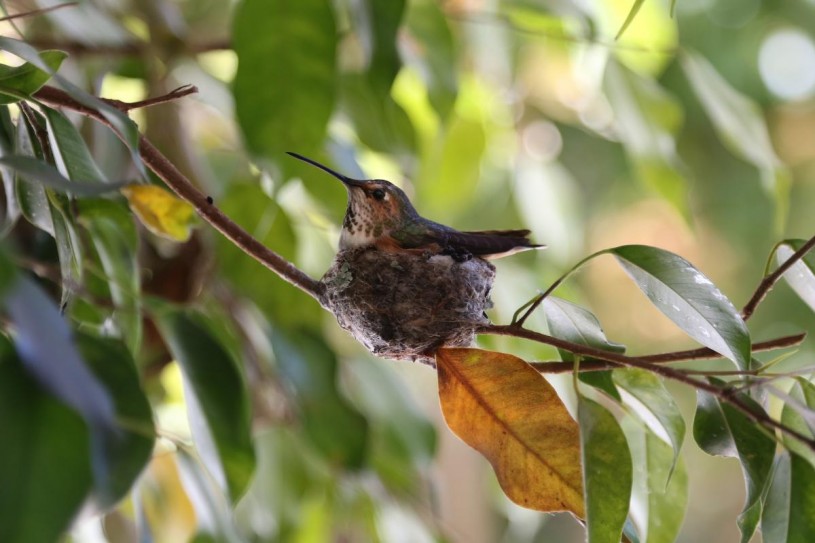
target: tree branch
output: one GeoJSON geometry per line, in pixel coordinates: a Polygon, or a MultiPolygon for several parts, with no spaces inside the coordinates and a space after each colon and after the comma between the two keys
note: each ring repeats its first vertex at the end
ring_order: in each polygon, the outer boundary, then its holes
{"type": "MultiPolygon", "coordinates": [[[[157,149],[144,136],[139,135],[139,150],[144,163],[180,197],[192,205],[201,217],[247,254],[288,282],[302,290],[325,307],[325,302],[323,298],[324,286],[318,281],[310,277],[291,263],[267,247],[225,215],[212,203],[212,199],[202,193],[157,149]]],[[[54,87],[44,86],[34,95],[37,99],[52,106],[67,108],[88,116],[108,126],[111,124],[97,111],[78,102],[65,92],[54,87]]]]}
{"type": "Polygon", "coordinates": [[[198,92],[198,88],[193,85],[183,85],[161,96],[156,97],[135,102],[125,102],[113,99],[102,99],[106,102],[125,113],[138,108],[143,108],[174,101],[187,96],[198,92]]]}
{"type": "Polygon", "coordinates": [[[763,411],[756,411],[732,390],[719,387],[708,382],[694,378],[677,369],[642,361],[635,358],[571,342],[513,325],[485,325],[478,329],[477,333],[516,337],[554,346],[582,356],[600,359],[621,367],[629,367],[642,369],[706,392],[735,407],[751,420],[771,430],[777,430],[798,440],[815,452],[815,440],[773,419],[763,411]]]}
{"type": "Polygon", "coordinates": [[[752,297],[743,308],[741,313],[743,320],[747,321],[752,315],[758,306],[781,277],[788,270],[797,262],[807,254],[815,245],[815,236],[813,236],[798,250],[786,260],[773,272],[763,278],[756,289],[752,297]]]}
{"type": "MultiPolygon", "coordinates": [[[[103,56],[132,57],[139,56],[152,52],[151,44],[146,42],[133,42],[121,44],[87,44],[80,42],[64,40],[56,40],[45,37],[32,37],[25,40],[30,44],[38,49],[57,49],[68,52],[73,56],[103,56]]],[[[184,44],[183,52],[193,55],[214,51],[231,49],[231,43],[229,38],[207,42],[184,44]]]]}

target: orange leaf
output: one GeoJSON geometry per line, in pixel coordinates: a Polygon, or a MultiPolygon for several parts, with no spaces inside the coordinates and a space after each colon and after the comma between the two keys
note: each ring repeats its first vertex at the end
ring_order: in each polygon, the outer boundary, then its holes
{"type": "Polygon", "coordinates": [[[489,460],[506,495],[518,505],[545,512],[570,511],[580,518],[584,517],[579,428],[564,406],[551,385],[523,360],[512,355],[475,349],[440,349],[436,355],[441,406],[446,422],[452,431],[489,460]]]}

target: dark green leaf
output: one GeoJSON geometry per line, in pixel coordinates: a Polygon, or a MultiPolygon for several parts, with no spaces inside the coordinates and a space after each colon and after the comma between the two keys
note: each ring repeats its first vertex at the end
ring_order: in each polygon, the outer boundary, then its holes
{"type": "Polygon", "coordinates": [[[44,51],[39,54],[41,59],[51,70],[43,71],[31,63],[27,63],[14,67],[0,65],[0,104],[7,104],[17,102],[22,98],[30,96],[40,88],[51,78],[51,74],[57,70],[67,55],[61,51],[44,51]]]}
{"type": "Polygon", "coordinates": [[[613,415],[599,404],[580,395],[578,402],[578,419],[580,426],[580,431],[586,506],[586,521],[589,543],[619,543],[628,511],[632,485],[632,469],[631,457],[625,436],[613,415]]]}
{"type": "Polygon", "coordinates": [[[250,401],[243,377],[236,363],[203,323],[201,317],[180,311],[166,309],[158,315],[159,328],[174,357],[180,364],[185,380],[188,410],[197,448],[208,470],[234,503],[243,493],[253,473],[255,461],[251,437],[251,424],[250,401]],[[197,424],[199,417],[203,417],[203,424],[197,424]]]}
{"type": "Polygon", "coordinates": [[[108,431],[113,429],[115,417],[113,401],[106,389],[88,368],[77,349],[70,329],[55,305],[35,283],[25,277],[18,277],[14,284],[7,290],[3,302],[16,331],[14,338],[15,346],[28,372],[38,380],[45,389],[81,414],[93,431],[108,431]]]}
{"type": "Polygon", "coordinates": [[[44,106],[43,110],[48,123],[50,140],[56,163],[60,166],[70,180],[77,182],[105,183],[106,179],[97,165],[76,127],[61,112],[44,106]]]}
{"type": "Polygon", "coordinates": [[[645,370],[630,368],[614,371],[614,382],[627,393],[624,399],[625,403],[647,424],[671,446],[674,454],[674,463],[678,459],[685,433],[685,422],[673,397],[664,384],[656,375],[645,370]]]}
{"type": "Polygon", "coordinates": [[[751,342],[747,328],[734,306],[712,282],[684,258],[659,248],[641,245],[629,245],[607,250],[616,257],[625,270],[656,307],[691,337],[707,347],[734,361],[740,369],[748,369],[750,360],[751,342]]]}
{"type": "MultiPolygon", "coordinates": [[[[767,483],[772,467],[775,448],[775,442],[750,419],[728,403],[719,402],[713,395],[703,391],[697,391],[697,410],[694,422],[694,439],[707,454],[737,458],[741,463],[747,489],[747,497],[743,511],[739,517],[739,524],[742,534],[742,543],[747,543],[753,535],[761,515],[762,506],[761,497],[767,483]]],[[[754,411],[763,412],[762,407],[745,395],[741,394],[737,396],[754,411]]],[[[711,383],[721,387],[725,383],[716,379],[710,379],[711,383]]]]}
{"type": "Polygon", "coordinates": [[[392,85],[401,66],[401,61],[397,47],[397,36],[405,8],[405,0],[374,0],[370,2],[364,2],[359,5],[367,11],[365,19],[372,46],[371,58],[368,70],[368,77],[374,92],[377,96],[383,97],[389,95],[392,85]]]}
{"type": "Polygon", "coordinates": [[[24,368],[7,339],[0,335],[0,443],[0,489],[0,542],[52,543],[69,527],[91,487],[92,481],[88,432],[79,415],[51,395],[46,393],[24,368]]]}
{"type": "Polygon", "coordinates": [[[101,458],[94,456],[95,472],[105,472],[96,479],[96,503],[104,509],[112,506],[126,495],[142,470],[150,459],[153,447],[155,430],[153,424],[151,408],[141,387],[133,358],[123,344],[115,340],[98,338],[87,335],[79,335],[77,341],[79,349],[91,370],[110,393],[115,403],[118,431],[100,435],[103,453],[101,458]]]}
{"type": "Polygon", "coordinates": [[[673,543],[677,538],[686,509],[688,500],[688,477],[684,461],[675,461],[675,454],[671,447],[649,430],[643,423],[632,417],[628,416],[622,420],[622,427],[625,432],[631,452],[634,468],[634,481],[631,506],[631,517],[639,528],[642,543],[673,543]]]}
{"type": "Polygon", "coordinates": [[[126,339],[131,352],[138,353],[142,344],[142,322],[140,292],[140,269],[137,259],[138,235],[132,215],[124,204],[110,200],[94,199],[84,199],[78,201],[81,224],[87,229],[98,254],[108,282],[111,298],[117,310],[113,315],[120,332],[126,339]]]}
{"type": "Polygon", "coordinates": [[[6,156],[0,158],[0,164],[14,170],[28,182],[34,182],[63,193],[79,196],[95,196],[116,191],[120,188],[129,184],[131,182],[108,183],[102,183],[70,180],[61,175],[57,169],[45,162],[29,156],[6,156]]]}
{"type": "Polygon", "coordinates": [[[815,477],[815,468],[809,462],[792,452],[780,451],[776,459],[771,482],[766,498],[761,522],[763,542],[768,543],[809,543],[815,540],[815,477]]]}
{"type": "Polygon", "coordinates": [[[331,4],[322,0],[244,0],[237,7],[233,23],[233,44],[239,63],[234,85],[237,117],[250,151],[266,160],[277,160],[286,150],[307,153],[319,147],[324,138],[327,123],[333,110],[336,94],[336,29],[331,4]]]}
{"type": "Polygon", "coordinates": [[[275,330],[272,335],[272,344],[279,373],[294,393],[300,413],[304,432],[309,440],[332,465],[340,465],[353,469],[361,467],[365,461],[368,436],[368,425],[366,419],[337,391],[336,376],[336,357],[319,335],[304,331],[289,330],[285,331],[275,330]]]}
{"type": "MultiPolygon", "coordinates": [[[[790,286],[803,301],[815,312],[815,252],[810,251],[788,269],[783,276],[790,286]]],[[[776,258],[779,265],[783,263],[805,244],[806,240],[794,239],[788,239],[778,245],[776,251],[776,258]]]]}

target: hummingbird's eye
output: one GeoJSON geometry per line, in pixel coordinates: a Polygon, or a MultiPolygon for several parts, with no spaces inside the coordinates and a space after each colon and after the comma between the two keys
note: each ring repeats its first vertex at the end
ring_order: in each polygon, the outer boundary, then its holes
{"type": "Polygon", "coordinates": [[[380,200],[380,201],[384,199],[386,195],[386,192],[382,189],[376,189],[372,191],[372,195],[376,200],[380,200]]]}

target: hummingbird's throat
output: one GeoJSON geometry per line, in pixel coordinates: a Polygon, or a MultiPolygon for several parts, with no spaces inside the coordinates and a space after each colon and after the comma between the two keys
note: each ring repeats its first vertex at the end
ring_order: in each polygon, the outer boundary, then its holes
{"type": "Polygon", "coordinates": [[[387,233],[384,222],[376,221],[368,209],[360,209],[352,203],[349,203],[343,223],[343,226],[340,238],[340,249],[347,249],[375,244],[374,243],[381,237],[387,233]]]}

